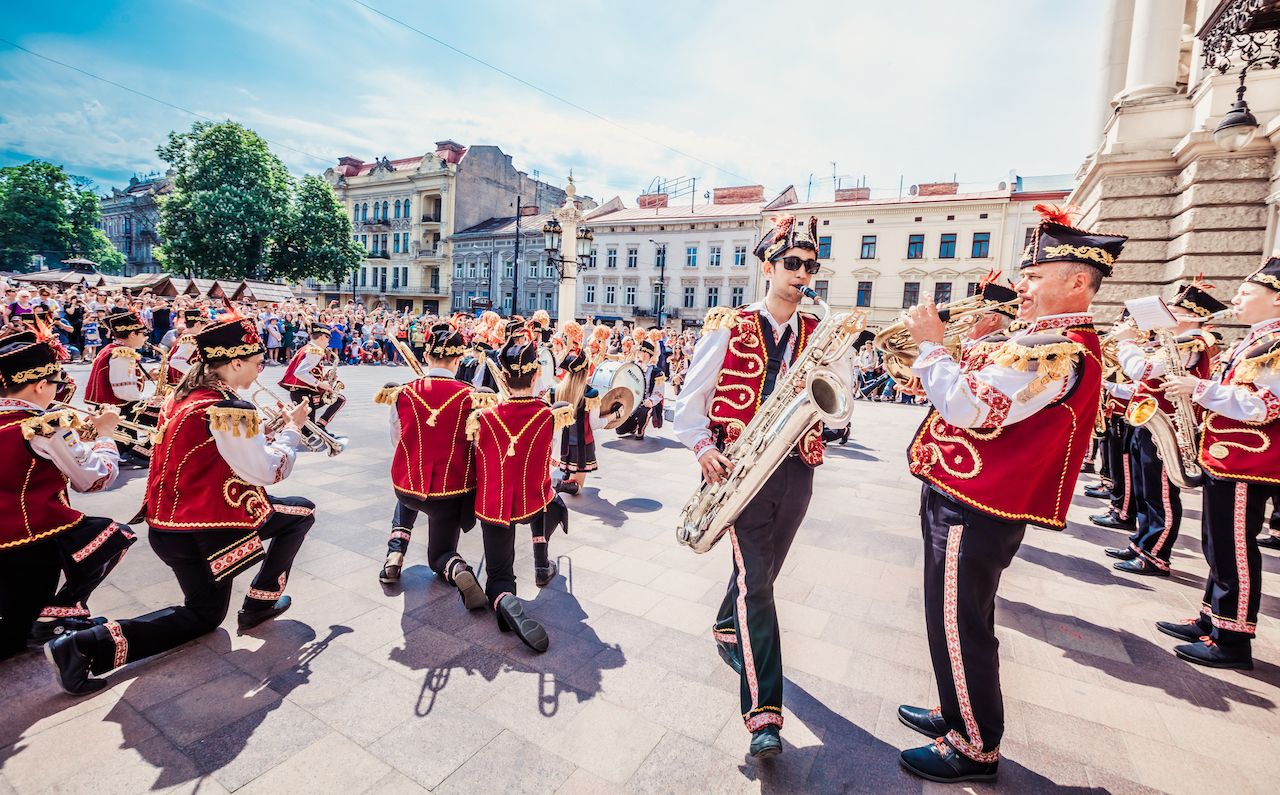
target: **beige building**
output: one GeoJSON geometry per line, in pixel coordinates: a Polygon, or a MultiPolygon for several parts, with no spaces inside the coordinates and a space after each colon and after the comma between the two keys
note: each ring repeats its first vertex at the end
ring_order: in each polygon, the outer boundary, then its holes
{"type": "MultiPolygon", "coordinates": [[[[777,214],[795,214],[801,221],[811,216],[818,218],[819,259],[824,266],[812,284],[834,309],[846,310],[855,308],[867,311],[871,324],[882,325],[896,321],[903,310],[928,295],[941,304],[971,295],[990,270],[1002,271],[1004,278],[1014,277],[1023,248],[1039,217],[1032,209],[1037,202],[1058,203],[1068,194],[1070,176],[1022,179],[1012,174],[1010,181],[985,192],[959,193],[957,183],[935,183],[913,186],[913,195],[892,199],[870,199],[870,188],[837,189],[833,202],[798,202],[791,187],[764,207],[762,222],[777,214]]],[[[758,280],[760,297],[767,285],[762,275],[758,280]]]]}
{"type": "Polygon", "coordinates": [[[1280,142],[1280,79],[1274,68],[1276,33],[1265,29],[1280,2],[1264,0],[1109,0],[1102,24],[1109,33],[1098,74],[1095,128],[1098,145],[1080,167],[1072,200],[1083,208],[1083,226],[1130,236],[1114,276],[1105,287],[1094,310],[1102,320],[1113,318],[1124,298],[1174,291],[1177,280],[1201,275],[1220,286],[1219,298],[1229,299],[1236,281],[1256,268],[1263,257],[1274,251],[1280,186],[1275,154],[1280,142]],[[1258,123],[1253,139],[1232,152],[1245,136],[1223,135],[1225,146],[1215,141],[1214,131],[1235,102],[1242,62],[1238,34],[1253,25],[1261,59],[1247,73],[1245,101],[1258,123]]]}

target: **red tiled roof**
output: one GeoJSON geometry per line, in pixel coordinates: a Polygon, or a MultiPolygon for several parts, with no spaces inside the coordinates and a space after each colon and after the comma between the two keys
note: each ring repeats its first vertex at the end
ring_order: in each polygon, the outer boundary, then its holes
{"type": "Polygon", "coordinates": [[[832,201],[816,202],[802,202],[773,207],[770,211],[791,212],[803,210],[830,209],[857,206],[889,206],[914,204],[981,201],[1007,199],[1011,197],[1008,190],[926,196],[905,196],[900,198],[837,202],[832,201]]]}
{"type": "Polygon", "coordinates": [[[588,213],[587,223],[591,225],[608,224],[617,224],[631,222],[649,222],[660,220],[676,222],[681,221],[693,221],[728,217],[757,216],[760,212],[764,202],[727,204],[696,204],[691,207],[686,204],[678,203],[674,206],[655,208],[626,208],[598,214],[588,213]]]}
{"type": "MultiPolygon", "coordinates": [[[[377,161],[360,163],[360,165],[354,165],[340,164],[334,167],[335,172],[344,176],[364,176],[369,174],[377,164],[377,161]]],[[[413,157],[389,160],[391,164],[398,169],[402,168],[417,169],[423,161],[423,156],[413,157]]]]}

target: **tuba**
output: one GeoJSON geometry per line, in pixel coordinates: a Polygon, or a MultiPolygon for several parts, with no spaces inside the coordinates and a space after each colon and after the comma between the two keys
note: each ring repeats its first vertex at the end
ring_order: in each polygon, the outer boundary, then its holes
{"type": "Polygon", "coordinates": [[[824,316],[805,347],[739,436],[724,450],[732,465],[729,474],[718,484],[704,480],[683,508],[677,529],[677,540],[698,553],[706,553],[719,541],[806,431],[817,421],[840,423],[846,421],[852,413],[851,385],[844,382],[829,366],[845,355],[853,341],[866,326],[865,312],[832,314],[829,307],[810,287],[801,292],[817,302],[824,311],[824,316]]]}
{"type": "MultiPolygon", "coordinates": [[[[904,322],[899,321],[880,331],[873,339],[873,347],[882,352],[885,370],[899,383],[907,383],[914,378],[910,367],[919,354],[919,347],[914,341],[907,330],[904,322]]],[[[944,346],[958,354],[962,337],[978,320],[981,313],[1003,307],[1016,305],[1021,299],[1014,299],[1004,302],[995,302],[984,298],[980,293],[958,301],[940,305],[938,309],[939,317],[947,324],[944,346]]]]}

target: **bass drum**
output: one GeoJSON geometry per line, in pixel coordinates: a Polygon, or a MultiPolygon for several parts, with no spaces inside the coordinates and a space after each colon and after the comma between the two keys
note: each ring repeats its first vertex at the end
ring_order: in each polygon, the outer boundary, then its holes
{"type": "Polygon", "coordinates": [[[622,407],[615,417],[605,425],[605,429],[612,429],[622,424],[642,400],[645,384],[644,374],[640,366],[632,362],[606,361],[598,365],[588,384],[600,394],[602,411],[617,403],[621,403],[622,407]]]}
{"type": "Polygon", "coordinates": [[[538,360],[540,371],[538,385],[538,392],[544,392],[556,384],[557,364],[553,353],[549,346],[544,345],[539,347],[538,360]]]}

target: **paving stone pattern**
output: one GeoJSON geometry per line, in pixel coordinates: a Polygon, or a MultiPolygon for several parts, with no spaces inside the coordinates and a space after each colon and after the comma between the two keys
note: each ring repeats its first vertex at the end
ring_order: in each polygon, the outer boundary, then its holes
{"type": "MultiPolygon", "coordinates": [[[[110,689],[83,700],[60,694],[41,655],[32,653],[0,665],[0,793],[305,792],[875,792],[943,791],[900,772],[896,753],[922,740],[895,719],[898,703],[936,704],[922,616],[918,484],[906,472],[903,452],[922,408],[858,403],[853,442],[832,448],[816,478],[814,501],[776,587],[787,676],[784,754],[762,765],[747,758],[734,674],[717,659],[707,630],[730,572],[727,545],[700,557],[674,543],[673,523],[697,479],[696,465],[665,427],[642,442],[601,434],[601,472],[589,476],[583,496],[571,498],[572,532],[550,542],[563,574],[542,591],[534,587],[529,543],[520,534],[520,593],[552,633],[549,653],[534,656],[483,613],[470,613],[425,564],[425,523],[399,587],[384,589],[377,580],[392,510],[385,408],[370,401],[383,382],[410,377],[402,368],[343,368],[351,400],[336,426],[352,443],[338,459],[305,453],[291,478],[271,491],[309,497],[319,505],[319,520],[301,551],[288,589],[296,606],[282,618],[237,637],[232,614],[221,629],[188,646],[113,674],[110,689]]],[[[1276,792],[1275,760],[1280,748],[1280,600],[1274,579],[1280,560],[1264,550],[1264,596],[1253,672],[1215,672],[1178,662],[1152,622],[1195,614],[1206,568],[1199,550],[1199,497],[1191,493],[1170,580],[1134,579],[1113,571],[1100,549],[1122,543],[1123,535],[1086,522],[1099,503],[1076,496],[1065,533],[1032,529],[1002,583],[997,615],[1008,726],[999,785],[974,790],[1149,792],[1276,792]]],[[[124,618],[169,605],[180,596],[169,572],[141,540],[90,603],[97,614],[124,618]]],[[[141,502],[144,472],[113,492],[73,499],[89,512],[127,519],[141,502]]],[[[482,560],[479,533],[465,535],[461,550],[476,565],[482,560]]]]}

